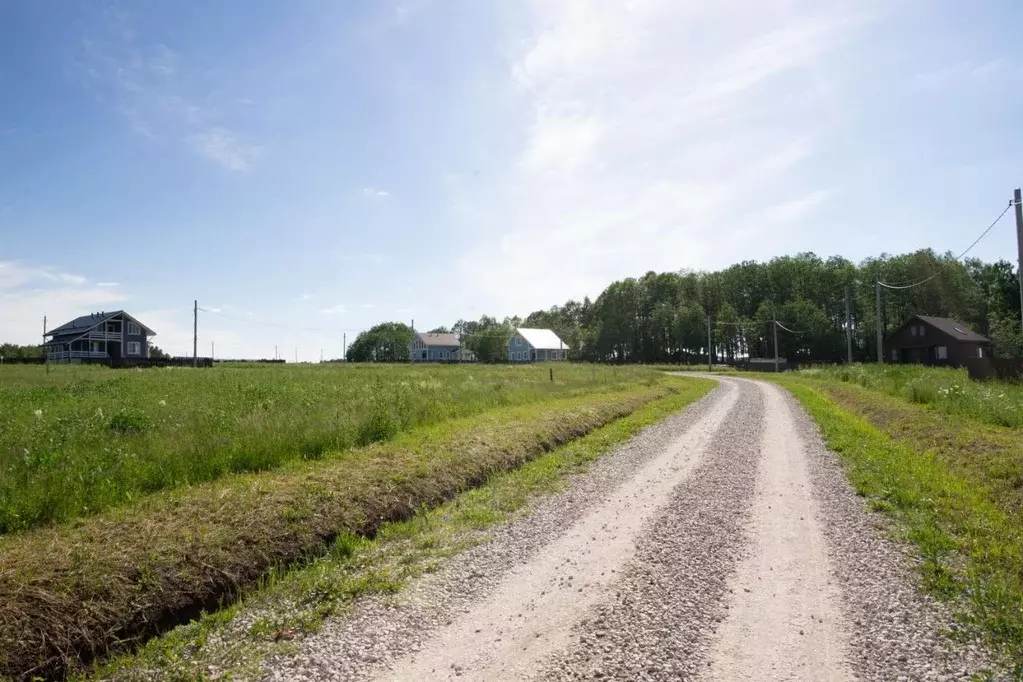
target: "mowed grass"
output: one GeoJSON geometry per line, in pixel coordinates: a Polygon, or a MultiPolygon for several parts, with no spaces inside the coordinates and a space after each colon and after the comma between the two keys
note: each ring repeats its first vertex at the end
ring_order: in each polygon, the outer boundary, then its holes
{"type": "Polygon", "coordinates": [[[216,481],[158,493],[72,523],[53,525],[0,538],[0,672],[0,678],[56,677],[104,656],[128,649],[205,609],[227,604],[250,592],[271,570],[289,567],[323,554],[337,537],[374,538],[387,523],[406,520],[490,479],[503,471],[514,469],[673,393],[688,380],[658,376],[653,386],[644,385],[500,409],[410,430],[385,443],[330,454],[318,461],[290,461],[275,471],[227,475],[216,481]]]}
{"type": "Polygon", "coordinates": [[[828,378],[829,373],[799,374],[769,378],[789,388],[819,425],[829,447],[841,455],[849,478],[858,493],[869,499],[873,509],[891,516],[903,537],[917,548],[922,585],[927,591],[952,604],[964,633],[979,635],[1006,658],[1015,678],[1023,679],[1023,439],[1016,429],[995,425],[961,414],[954,414],[887,394],[892,384],[865,388],[828,378]]]}
{"type": "Polygon", "coordinates": [[[852,383],[915,403],[928,406],[945,413],[965,416],[990,424],[1017,429],[1023,428],[1023,384],[1002,382],[975,382],[970,380],[965,369],[935,368],[916,365],[895,365],[855,364],[804,370],[800,375],[852,383]]]}
{"type": "Polygon", "coordinates": [[[573,474],[584,472],[592,462],[643,430],[693,403],[717,385],[708,379],[672,379],[676,392],[649,403],[630,414],[513,469],[493,473],[485,484],[467,491],[434,509],[423,509],[407,520],[386,524],[371,538],[348,534],[339,535],[322,557],[296,568],[270,573],[259,590],[243,602],[215,611],[149,642],[134,654],[117,656],[81,678],[136,682],[155,678],[178,681],[205,679],[215,674],[225,679],[262,679],[261,661],[294,646],[292,638],[318,630],[324,618],[346,611],[360,596],[396,593],[417,576],[438,570],[450,558],[488,539],[496,526],[511,521],[528,509],[532,499],[562,490],[573,474]]]}
{"type": "Polygon", "coordinates": [[[495,408],[516,406],[657,382],[657,375],[649,369],[556,365],[552,383],[548,366],[312,366],[229,366],[200,370],[186,369],[116,370],[85,366],[58,366],[47,373],[42,366],[0,366],[0,534],[85,516],[158,491],[212,481],[226,474],[270,470],[292,460],[315,460],[327,454],[387,440],[414,427],[475,415],[495,408]]]}

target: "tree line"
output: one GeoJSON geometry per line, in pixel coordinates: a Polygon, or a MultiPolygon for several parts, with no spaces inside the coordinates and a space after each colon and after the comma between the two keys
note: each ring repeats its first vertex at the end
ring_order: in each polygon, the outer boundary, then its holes
{"type": "MultiPolygon", "coordinates": [[[[502,361],[514,326],[551,328],[571,347],[570,358],[582,361],[630,363],[694,363],[707,361],[709,322],[712,341],[710,349],[717,361],[729,362],[746,357],[774,357],[773,328],[775,320],[792,332],[778,329],[779,356],[798,363],[832,363],[846,361],[846,325],[851,329],[854,361],[870,361],[876,358],[876,280],[895,286],[919,285],[904,289],[882,289],[881,306],[882,335],[888,335],[915,314],[954,318],[990,338],[998,356],[1023,355],[1023,334],[1020,330],[1019,278],[1012,264],[1003,260],[991,264],[975,259],[958,261],[953,254],[921,250],[904,255],[880,255],[857,264],[840,257],[823,259],[813,253],[779,257],[763,263],[747,261],[716,272],[649,272],[641,277],[612,282],[594,301],[587,298],[501,321],[487,315],[476,321],[459,320],[450,327],[436,330],[457,332],[482,361],[502,361]]],[[[348,352],[348,360],[406,360],[413,330],[402,323],[386,323],[360,335],[348,352]]]]}

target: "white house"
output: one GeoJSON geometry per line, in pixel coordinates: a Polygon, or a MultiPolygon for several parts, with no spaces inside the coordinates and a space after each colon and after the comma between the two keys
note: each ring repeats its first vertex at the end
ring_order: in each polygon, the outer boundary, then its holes
{"type": "Polygon", "coordinates": [[[567,354],[570,349],[551,329],[517,328],[508,343],[508,362],[560,361],[567,360],[567,354]]]}

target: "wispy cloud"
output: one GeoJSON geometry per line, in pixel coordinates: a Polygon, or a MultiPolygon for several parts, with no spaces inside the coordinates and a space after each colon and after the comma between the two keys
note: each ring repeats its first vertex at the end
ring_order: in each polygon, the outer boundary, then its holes
{"type": "Polygon", "coordinates": [[[364,187],[362,190],[362,194],[367,197],[375,199],[381,199],[389,196],[390,193],[388,191],[376,188],[370,187],[364,187]]]}
{"type": "Polygon", "coordinates": [[[1009,64],[1004,58],[996,58],[984,62],[964,61],[935,70],[919,74],[914,80],[913,86],[919,90],[939,90],[969,84],[975,84],[993,81],[1008,70],[1009,64]]]}
{"type": "Polygon", "coordinates": [[[320,313],[326,315],[340,315],[346,312],[346,306],[343,304],[338,304],[331,307],[325,308],[320,310],[320,313]]]}
{"type": "Polygon", "coordinates": [[[234,134],[224,128],[215,128],[205,132],[189,135],[188,140],[194,150],[201,155],[232,171],[241,171],[248,170],[261,153],[260,148],[240,142],[234,134]]]}
{"type": "Polygon", "coordinates": [[[115,287],[119,286],[119,282],[97,282],[96,285],[98,287],[115,287]]]}
{"type": "Polygon", "coordinates": [[[569,0],[534,0],[530,4],[533,29],[508,38],[513,47],[509,79],[522,104],[523,144],[505,173],[490,173],[497,183],[484,191],[451,186],[452,202],[475,227],[477,245],[464,254],[455,280],[489,298],[494,313],[507,314],[599,292],[611,278],[685,267],[710,267],[763,253],[717,253],[707,235],[726,240],[747,228],[748,213],[764,211],[773,224],[800,227],[829,196],[798,179],[799,172],[828,142],[822,131],[835,108],[817,86],[818,73],[863,23],[862,3],[838,0],[822,8],[808,0],[793,0],[791,12],[774,11],[748,17],[744,0],[723,0],[714,4],[653,0],[629,3],[592,3],[569,0]]]}
{"type": "Polygon", "coordinates": [[[132,131],[151,140],[183,142],[198,155],[231,171],[248,170],[261,154],[261,147],[248,140],[230,122],[231,104],[243,99],[227,93],[229,86],[210,89],[208,85],[200,86],[204,71],[201,66],[193,65],[173,48],[160,42],[148,41],[136,31],[129,14],[108,8],[101,13],[100,26],[83,40],[77,63],[83,84],[92,91],[96,98],[121,115],[132,131]]]}
{"type": "Polygon", "coordinates": [[[13,261],[0,261],[0,298],[3,302],[0,306],[0,339],[21,344],[36,343],[40,341],[42,318],[46,314],[51,328],[79,315],[100,309],[110,309],[128,299],[125,295],[108,287],[103,287],[89,283],[87,277],[49,267],[13,261]]]}

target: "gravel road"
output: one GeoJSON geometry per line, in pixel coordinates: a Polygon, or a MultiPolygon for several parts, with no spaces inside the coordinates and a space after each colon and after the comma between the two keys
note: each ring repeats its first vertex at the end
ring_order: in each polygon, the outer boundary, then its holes
{"type": "Polygon", "coordinates": [[[716,377],[721,385],[696,405],[643,432],[575,478],[565,492],[536,502],[530,514],[498,530],[490,541],[452,560],[443,570],[419,580],[395,597],[364,599],[347,615],[329,620],[320,632],[297,643],[297,651],[266,662],[264,678],[275,680],[544,680],[605,679],[628,680],[967,680],[991,665],[980,647],[950,644],[944,634],[953,623],[941,606],[915,591],[911,554],[891,540],[883,518],[865,510],[807,416],[788,394],[770,383],[716,377]]]}

